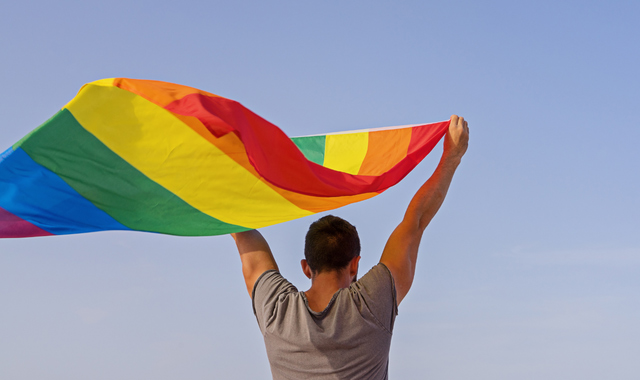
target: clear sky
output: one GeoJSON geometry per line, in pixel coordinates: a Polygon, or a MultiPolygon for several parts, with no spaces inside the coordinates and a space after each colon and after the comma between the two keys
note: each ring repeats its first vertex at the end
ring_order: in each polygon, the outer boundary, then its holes
{"type": "MultiPolygon", "coordinates": [[[[445,120],[455,112],[470,122],[471,144],[444,204],[423,238],[414,286],[401,305],[392,344],[390,372],[393,379],[636,379],[640,370],[640,276],[638,107],[640,98],[639,2],[635,1],[322,1],[63,1],[6,1],[0,8],[0,152],[58,111],[85,82],[110,77],[153,79],[189,85],[239,101],[293,136],[445,120]]],[[[267,379],[270,375],[265,350],[240,273],[240,264],[231,237],[182,238],[142,233],[111,232],[59,237],[0,240],[0,379],[267,379]]],[[[411,196],[435,169],[440,147],[397,186],[371,200],[333,211],[356,225],[363,241],[362,272],[376,263],[387,237],[397,225],[411,196]]],[[[304,234],[313,217],[263,229],[284,275],[305,291],[309,284],[299,268],[304,234]]]]}

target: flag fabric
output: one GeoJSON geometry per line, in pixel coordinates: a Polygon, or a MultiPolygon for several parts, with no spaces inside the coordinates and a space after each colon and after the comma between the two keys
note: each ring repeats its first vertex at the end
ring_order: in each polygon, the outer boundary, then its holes
{"type": "Polygon", "coordinates": [[[373,197],[399,182],[429,153],[446,132],[449,122],[375,129],[291,138],[275,126],[235,101],[185,86],[156,81],[113,78],[92,82],[83,86],[76,97],[51,118],[0,155],[0,237],[25,237],[70,234],[109,230],[134,230],[186,236],[220,235],[268,226],[339,207],[373,197]]]}

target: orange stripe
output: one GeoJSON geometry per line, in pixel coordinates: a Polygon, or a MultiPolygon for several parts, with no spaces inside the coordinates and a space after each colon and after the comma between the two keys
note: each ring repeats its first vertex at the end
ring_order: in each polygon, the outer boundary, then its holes
{"type": "Polygon", "coordinates": [[[115,78],[113,85],[122,89],[138,95],[162,107],[167,105],[190,94],[200,94],[213,97],[221,97],[211,93],[186,86],[159,81],[129,79],[125,78],[115,78]]]}
{"type": "Polygon", "coordinates": [[[369,132],[369,142],[366,156],[357,175],[362,175],[377,176],[386,172],[406,157],[409,144],[411,140],[411,134],[412,128],[402,128],[404,129],[386,130],[369,132]]]}

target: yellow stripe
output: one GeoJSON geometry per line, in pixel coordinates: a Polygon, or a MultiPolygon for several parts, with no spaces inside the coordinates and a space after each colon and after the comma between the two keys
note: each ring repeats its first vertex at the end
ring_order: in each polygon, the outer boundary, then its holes
{"type": "Polygon", "coordinates": [[[309,215],[310,211],[300,209],[287,200],[169,112],[137,95],[107,84],[87,84],[77,97],[65,107],[71,112],[81,125],[131,165],[197,209],[224,222],[251,228],[257,228],[309,215]]]}
{"type": "Polygon", "coordinates": [[[88,85],[106,86],[107,87],[113,86],[115,78],[104,78],[106,79],[102,79],[98,80],[88,83],[88,85]]]}
{"type": "MultiPolygon", "coordinates": [[[[86,87],[92,85],[110,87],[112,86],[114,82],[114,78],[104,78],[106,79],[102,79],[87,83],[82,86],[76,96],[77,97],[82,93],[85,88],[86,87]]],[[[62,108],[68,108],[69,104],[70,104],[77,98],[74,98],[62,108]]]]}
{"type": "Polygon", "coordinates": [[[368,144],[368,132],[355,133],[328,135],[326,136],[325,149],[324,166],[331,169],[351,174],[357,175],[367,152],[368,144]]]}

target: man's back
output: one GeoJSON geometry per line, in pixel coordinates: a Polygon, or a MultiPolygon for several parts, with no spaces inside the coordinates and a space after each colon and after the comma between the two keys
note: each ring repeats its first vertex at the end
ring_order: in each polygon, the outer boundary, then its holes
{"type": "Polygon", "coordinates": [[[299,291],[276,271],[265,272],[256,282],[253,293],[254,311],[263,334],[274,379],[387,379],[388,357],[393,325],[397,311],[397,306],[393,279],[388,269],[380,263],[348,288],[340,289],[322,312],[316,312],[310,309],[304,293],[299,291]]]}

